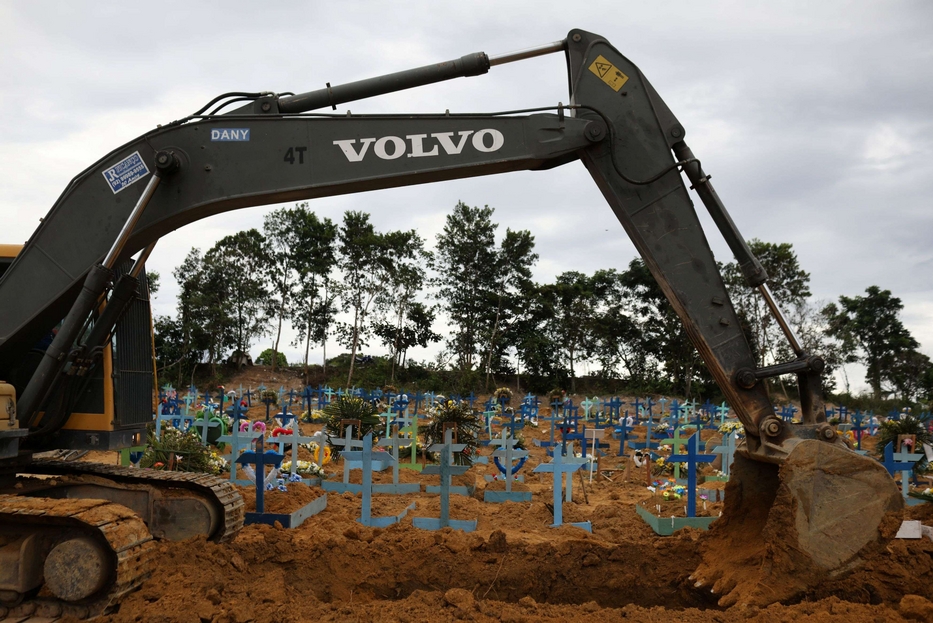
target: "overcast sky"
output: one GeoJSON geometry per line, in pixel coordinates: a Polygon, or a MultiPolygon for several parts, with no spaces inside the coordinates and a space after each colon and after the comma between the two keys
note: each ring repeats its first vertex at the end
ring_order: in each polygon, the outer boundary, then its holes
{"type": "MultiPolygon", "coordinates": [[[[857,295],[873,284],[890,290],[904,302],[903,320],[927,354],[933,356],[933,8],[931,2],[579,2],[240,2],[57,2],[0,0],[0,209],[4,218],[3,242],[24,242],[72,178],[115,147],[152,128],[191,113],[225,91],[306,91],[483,51],[491,55],[562,39],[572,27],[600,33],[641,68],[685,127],[688,139],[745,237],[793,244],[818,300],[857,295]]],[[[346,209],[370,211],[378,229],[416,229],[431,243],[456,201],[495,207],[500,228],[531,229],[541,257],[534,274],[541,282],[567,270],[624,269],[636,252],[580,163],[573,163],[552,171],[519,173],[315,200],[312,209],[338,222],[346,209]]],[[[493,68],[486,76],[452,81],[338,107],[356,112],[482,112],[549,105],[568,100],[562,54],[493,68]]],[[[260,225],[270,206],[219,215],[177,231],[160,241],[148,265],[163,275],[163,287],[154,304],[157,315],[174,312],[176,290],[169,274],[193,245],[206,249],[224,235],[260,225]]],[[[723,262],[732,258],[717,232],[707,229],[715,253],[723,262]]]]}

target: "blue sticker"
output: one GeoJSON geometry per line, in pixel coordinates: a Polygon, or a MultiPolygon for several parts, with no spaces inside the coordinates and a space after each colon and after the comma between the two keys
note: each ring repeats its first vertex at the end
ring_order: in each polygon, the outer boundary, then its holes
{"type": "Polygon", "coordinates": [[[224,141],[233,141],[248,142],[250,139],[250,129],[246,128],[215,128],[211,130],[211,142],[224,141]]]}
{"type": "Polygon", "coordinates": [[[102,172],[114,195],[149,174],[150,172],[145,163],[137,151],[125,158],[109,169],[102,172]]]}

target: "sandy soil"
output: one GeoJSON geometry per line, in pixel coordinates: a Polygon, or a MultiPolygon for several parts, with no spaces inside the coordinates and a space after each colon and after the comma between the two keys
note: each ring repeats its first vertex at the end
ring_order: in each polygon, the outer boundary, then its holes
{"type": "MultiPolygon", "coordinates": [[[[130,595],[106,621],[187,621],[196,622],[299,621],[583,621],[804,623],[933,621],[933,541],[894,541],[859,568],[841,577],[829,578],[807,592],[770,607],[720,607],[707,588],[697,589],[688,578],[699,563],[705,533],[687,528],[670,537],[658,537],[634,512],[636,502],[651,506],[662,501],[648,491],[646,471],[626,459],[603,458],[604,475],[577,474],[574,478],[573,502],[563,504],[564,522],[592,521],[593,534],[574,527],[551,528],[551,477],[532,474],[534,466],[549,459],[530,440],[548,438],[548,428],[523,430],[532,454],[522,471],[526,482],[515,489],[532,491],[532,503],[483,504],[484,475],[496,472],[495,465],[475,465],[461,481],[475,483],[475,495],[451,497],[451,517],[478,520],[476,532],[424,531],[412,527],[411,517],[439,515],[438,495],[374,496],[373,515],[396,515],[413,502],[417,505],[400,523],[381,530],[359,525],[360,498],[351,494],[328,494],[328,508],[293,531],[265,526],[246,526],[232,543],[220,545],[201,540],[161,544],[156,569],[140,590],[130,595]]],[[[320,491],[292,486],[297,502],[278,492],[266,498],[283,509],[314,498],[320,491]]],[[[933,504],[909,509],[907,514],[933,526],[933,504]]],[[[401,481],[437,484],[437,478],[402,469],[401,481]]],[[[343,469],[339,462],[324,469],[338,479],[343,469]]],[[[374,475],[375,482],[391,482],[391,470],[374,475]]],[[[249,416],[262,419],[265,409],[261,404],[249,416]]],[[[708,512],[716,514],[720,505],[710,504],[708,512]]],[[[304,434],[320,427],[303,425],[304,434]]],[[[667,502],[662,507],[680,506],[681,502],[667,502]]]]}

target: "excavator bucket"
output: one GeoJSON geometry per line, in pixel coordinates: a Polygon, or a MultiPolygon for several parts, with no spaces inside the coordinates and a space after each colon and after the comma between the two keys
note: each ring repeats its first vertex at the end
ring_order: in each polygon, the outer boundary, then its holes
{"type": "Polygon", "coordinates": [[[874,460],[837,445],[815,440],[803,440],[796,445],[784,463],[779,465],[752,460],[743,453],[737,452],[726,490],[723,515],[701,539],[701,565],[690,578],[695,586],[719,596],[719,604],[725,607],[740,604],[760,606],[798,598],[824,580],[837,577],[857,567],[867,558],[881,550],[894,535],[900,525],[904,503],[898,488],[883,466],[874,460]]]}

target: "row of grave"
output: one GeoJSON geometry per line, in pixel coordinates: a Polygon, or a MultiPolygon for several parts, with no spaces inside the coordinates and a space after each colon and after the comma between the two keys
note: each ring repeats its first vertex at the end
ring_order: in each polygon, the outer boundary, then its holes
{"type": "MultiPolygon", "coordinates": [[[[277,392],[260,385],[256,390],[240,387],[225,394],[222,387],[218,393],[216,403],[210,391],[200,395],[193,386],[182,399],[171,385],[165,385],[159,393],[160,410],[175,415],[189,415],[191,404],[201,400],[203,405],[217,405],[222,412],[225,399],[230,402],[239,401],[246,408],[252,408],[254,397],[266,405],[266,420],[268,421],[272,405],[281,405],[281,414],[286,415],[295,407],[304,411],[321,410],[335,398],[350,394],[375,403],[384,403],[389,411],[399,414],[419,414],[422,408],[432,408],[440,398],[465,402],[473,410],[480,399],[474,394],[444,396],[434,392],[397,393],[357,388],[348,390],[306,386],[302,391],[280,387],[277,392]]],[[[576,405],[571,398],[556,399],[549,403],[551,415],[566,415],[568,409],[575,413],[582,410],[583,420],[595,419],[598,427],[601,418],[610,425],[622,417],[631,417],[637,421],[663,421],[701,424],[711,427],[716,418],[721,425],[729,415],[729,405],[725,402],[717,405],[708,400],[700,405],[696,400],[681,402],[664,398],[655,401],[650,397],[627,402],[617,396],[608,398],[585,398],[576,405]],[[633,417],[623,408],[627,404],[632,407],[633,417]]],[[[879,425],[879,418],[871,411],[850,410],[845,406],[826,408],[827,420],[837,419],[843,427],[850,426],[862,429],[879,425]]],[[[529,393],[521,399],[517,414],[522,420],[537,419],[542,403],[540,398],[529,393]]],[[[482,412],[505,411],[511,403],[510,397],[490,398],[482,403],[482,412]]],[[[793,421],[799,409],[790,404],[775,408],[775,414],[785,421],[793,421]]],[[[902,413],[894,409],[887,414],[887,419],[899,420],[902,413]]],[[[924,412],[918,417],[923,421],[930,419],[930,412],[924,412]]]]}
{"type": "MultiPolygon", "coordinates": [[[[649,454],[652,449],[657,448],[657,443],[663,444],[668,443],[673,446],[674,454],[666,460],[674,462],[675,478],[679,479],[680,459],[687,459],[688,469],[691,473],[687,478],[686,487],[688,500],[687,511],[688,518],[695,514],[696,495],[695,462],[712,462],[714,455],[699,455],[696,449],[689,450],[685,455],[678,454],[678,447],[685,445],[690,446],[680,438],[681,424],[678,411],[679,407],[676,401],[672,401],[670,415],[667,419],[669,428],[665,431],[670,439],[662,439],[655,443],[652,439],[652,426],[646,426],[646,442],[628,442],[629,447],[639,450],[646,450],[649,454]]],[[[596,427],[588,430],[585,425],[581,433],[578,428],[579,414],[579,408],[568,401],[564,401],[558,404],[552,404],[552,416],[539,418],[551,422],[550,441],[540,442],[541,446],[555,446],[555,432],[559,430],[562,434],[562,447],[560,453],[548,452],[552,456],[556,456],[555,463],[560,463],[560,457],[570,456],[567,452],[567,441],[582,440],[591,440],[593,454],[601,452],[602,445],[597,441],[602,437],[603,429],[599,429],[599,416],[597,411],[596,418],[596,427]]],[[[487,411],[483,413],[488,434],[492,437],[491,425],[497,415],[505,415],[509,420],[507,426],[509,435],[503,432],[502,440],[509,439],[514,440],[515,432],[523,426],[526,419],[532,419],[536,407],[527,396],[517,414],[513,410],[487,411]]],[[[912,457],[915,461],[921,459],[923,455],[900,452],[894,452],[893,448],[886,449],[885,465],[892,474],[897,471],[905,472],[902,468],[912,457]]],[[[862,431],[866,431],[870,434],[874,434],[876,427],[870,418],[868,426],[862,426],[863,420],[862,415],[856,412],[853,416],[852,424],[842,424],[840,428],[850,427],[855,433],[860,450],[862,431]]],[[[396,413],[386,412],[387,434],[391,421],[388,417],[404,418],[409,419],[405,428],[417,440],[417,423],[418,417],[409,418],[407,411],[397,404],[395,409],[396,413]]],[[[627,434],[631,429],[632,417],[618,417],[618,425],[613,431],[616,437],[620,440],[618,456],[624,456],[624,450],[627,434]]],[[[727,452],[730,459],[723,461],[724,473],[728,478],[728,469],[731,462],[731,456],[734,451],[735,433],[727,433],[721,445],[714,450],[723,455],[725,460],[727,452]]],[[[241,393],[242,400],[235,400],[229,411],[235,421],[245,413],[250,395],[250,390],[241,393]]],[[[649,399],[639,405],[639,399],[633,402],[636,408],[640,408],[640,412],[647,415],[647,421],[653,422],[651,410],[655,403],[649,399]]],[[[403,439],[398,437],[392,438],[388,437],[380,442],[381,445],[394,444],[397,451],[399,445],[408,445],[412,443],[411,438],[403,439]]],[[[283,410],[277,415],[283,419],[279,422],[284,426],[289,424],[288,417],[293,422],[295,416],[289,412],[288,406],[282,400],[283,410]]],[[[211,425],[210,420],[216,420],[218,426],[221,422],[220,418],[201,418],[201,428],[205,443],[208,429],[211,425]]],[[[511,477],[514,472],[499,465],[501,471],[507,473],[505,499],[511,494],[511,477]]],[[[563,464],[569,467],[563,468],[557,467],[552,469],[574,471],[581,468],[583,463],[568,461],[563,464]],[[576,463],[577,468],[570,467],[576,463]]],[[[711,416],[708,420],[697,419],[692,423],[696,428],[711,427],[711,416]]],[[[445,518],[445,512],[446,504],[442,502],[442,517],[438,520],[447,525],[456,525],[447,523],[450,517],[445,518]]],[[[380,492],[377,488],[386,486],[398,487],[397,473],[392,485],[376,485],[376,491],[380,492]]],[[[906,473],[902,478],[902,486],[906,495],[908,484],[906,473]]],[[[228,436],[223,440],[232,441],[239,432],[239,427],[235,427],[232,437],[228,436]]],[[[620,407],[618,398],[610,401],[610,409],[620,407]]],[[[586,399],[581,406],[588,411],[593,405],[586,402],[596,402],[586,399]]],[[[724,405],[720,406],[721,425],[724,421],[724,412],[728,407],[724,405]]],[[[265,430],[262,422],[257,422],[252,425],[261,429],[259,435],[265,430]]],[[[222,392],[219,397],[219,409],[223,408],[224,399],[222,392]]],[[[205,396],[205,402],[208,406],[208,412],[212,403],[210,396],[205,396]]],[[[586,461],[586,449],[589,443],[582,443],[584,461],[586,461]]],[[[185,401],[186,408],[190,406],[192,401],[189,394],[185,401]]],[[[297,454],[291,462],[293,470],[297,464],[297,454]]],[[[561,524],[559,516],[555,514],[555,525],[561,524]]],[[[512,466],[512,457],[505,460],[507,466],[512,466]]],[[[300,438],[296,443],[292,443],[293,453],[297,448],[297,443],[301,442],[300,438]]],[[[352,455],[344,460],[350,461],[344,465],[353,464],[352,455]]],[[[461,467],[451,465],[451,474],[461,467]]],[[[385,460],[376,460],[374,465],[382,465],[385,460]]],[[[664,412],[664,399],[662,399],[660,413],[664,412]]],[[[416,453],[412,451],[411,458],[414,465],[416,453]]],[[[696,439],[699,444],[699,435],[693,435],[690,440],[696,439]]],[[[396,455],[395,466],[396,473],[399,466],[396,455]]],[[[568,490],[572,487],[571,482],[568,476],[568,490]]],[[[498,456],[494,454],[494,460],[499,464],[498,456]]],[[[285,442],[287,438],[280,443],[280,451],[285,442]]],[[[396,420],[396,423],[405,424],[406,422],[396,420]]],[[[431,466],[431,469],[441,469],[436,466],[431,466]]],[[[611,419],[607,418],[606,423],[611,423],[611,419]]],[[[257,432],[246,430],[248,434],[257,432]]],[[[559,489],[555,489],[555,495],[557,495],[559,489]]],[[[511,449],[511,444],[504,447],[511,449]]],[[[235,479],[235,472],[230,476],[235,479]]],[[[500,492],[489,492],[494,495],[500,492]]],[[[520,455],[516,455],[520,459],[524,460],[520,455]]],[[[413,485],[420,489],[421,485],[413,485]]],[[[832,411],[827,414],[833,416],[832,411]]],[[[197,421],[190,424],[197,425],[197,421]]],[[[157,427],[160,422],[157,418],[157,427]]],[[[453,452],[460,451],[454,448],[453,452]]],[[[324,447],[322,442],[319,447],[324,447]]],[[[663,416],[660,421],[664,422],[663,416]]],[[[426,525],[421,521],[417,522],[426,525]]],[[[368,472],[368,468],[363,471],[368,472]]],[[[295,476],[293,472],[291,478],[295,476]]],[[[234,466],[231,471],[235,470],[234,466]]]]}

